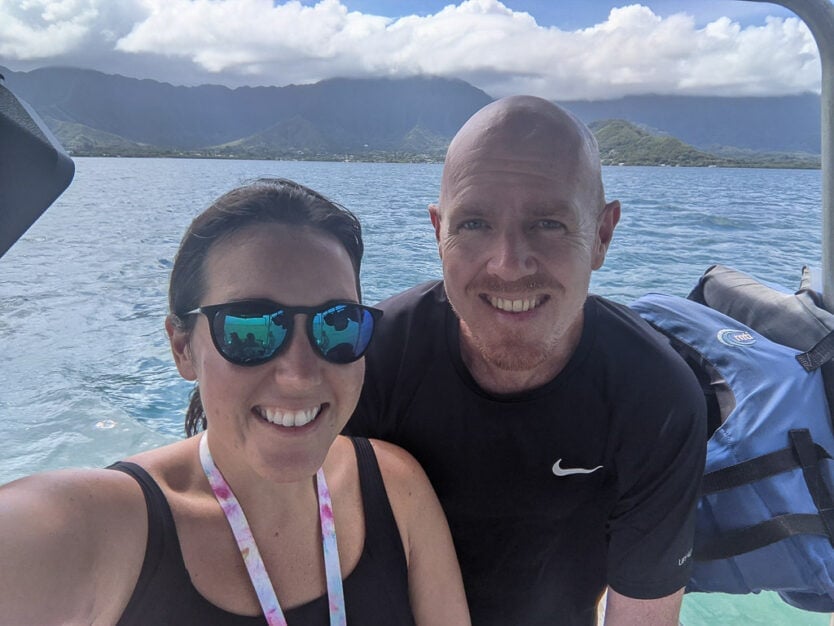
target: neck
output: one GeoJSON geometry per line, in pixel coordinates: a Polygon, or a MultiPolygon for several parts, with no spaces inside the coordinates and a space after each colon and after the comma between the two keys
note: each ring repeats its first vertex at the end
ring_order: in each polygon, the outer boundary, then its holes
{"type": "Polygon", "coordinates": [[[507,369],[501,367],[487,358],[466,326],[460,321],[460,346],[462,360],[475,381],[484,390],[493,394],[508,394],[521,393],[538,388],[550,382],[564,369],[577,347],[582,334],[583,322],[581,315],[577,322],[571,326],[551,352],[542,360],[524,369],[507,369]]]}
{"type": "MultiPolygon", "coordinates": [[[[211,437],[208,429],[202,436],[207,437],[213,462],[231,489],[235,497],[247,513],[247,517],[251,516],[255,519],[268,518],[278,522],[282,518],[292,519],[298,516],[298,512],[318,505],[314,475],[290,481],[281,482],[264,477],[250,465],[240,461],[238,456],[211,437]]],[[[211,489],[206,479],[205,490],[211,494],[211,489]]]]}

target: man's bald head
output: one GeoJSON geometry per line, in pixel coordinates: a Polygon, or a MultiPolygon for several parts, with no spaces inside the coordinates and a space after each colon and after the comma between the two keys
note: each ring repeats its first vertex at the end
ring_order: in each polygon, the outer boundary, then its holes
{"type": "Polygon", "coordinates": [[[441,184],[441,209],[451,187],[475,167],[483,167],[484,162],[492,162],[494,167],[501,167],[499,163],[503,159],[507,167],[514,168],[513,161],[523,161],[526,167],[538,168],[544,176],[558,168],[565,169],[591,205],[586,207],[594,217],[602,210],[605,204],[597,142],[590,130],[570,112],[544,99],[532,96],[512,96],[495,101],[478,111],[466,122],[453,139],[448,149],[441,184]]]}
{"type": "Polygon", "coordinates": [[[458,132],[449,148],[442,175],[440,204],[428,207],[443,266],[445,294],[460,321],[462,354],[468,369],[483,387],[502,394],[531,389],[552,379],[569,359],[578,344],[583,324],[583,311],[593,270],[601,268],[621,211],[617,200],[605,205],[597,145],[590,131],[569,112],[541,98],[523,96],[501,99],[478,111],[458,132]]]}

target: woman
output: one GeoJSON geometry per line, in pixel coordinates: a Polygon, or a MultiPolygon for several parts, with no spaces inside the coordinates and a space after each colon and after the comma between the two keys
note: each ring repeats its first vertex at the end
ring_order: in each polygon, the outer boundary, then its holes
{"type": "Polygon", "coordinates": [[[364,372],[363,355],[380,312],[360,304],[359,268],[363,249],[359,224],[352,214],[305,187],[284,179],[265,179],[227,193],[195,219],[184,237],[172,270],[166,326],[177,368],[184,378],[197,382],[186,419],[187,440],[136,455],[106,470],[70,470],[27,477],[0,488],[0,623],[159,624],[344,624],[469,624],[464,594],[449,532],[438,502],[422,470],[408,454],[392,445],[338,436],[357,403],[364,372]]]}

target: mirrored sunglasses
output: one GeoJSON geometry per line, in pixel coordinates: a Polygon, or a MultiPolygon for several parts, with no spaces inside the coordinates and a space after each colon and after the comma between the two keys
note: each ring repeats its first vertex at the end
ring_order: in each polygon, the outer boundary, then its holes
{"type": "Polygon", "coordinates": [[[218,352],[227,360],[237,365],[252,366],[264,363],[278,356],[291,341],[296,314],[306,314],[306,334],[315,352],[328,362],[338,364],[346,364],[357,360],[363,356],[369,345],[377,322],[382,316],[383,311],[355,303],[342,301],[332,301],[316,307],[292,307],[265,300],[247,300],[199,307],[180,317],[202,313],[208,318],[211,337],[218,352]]]}

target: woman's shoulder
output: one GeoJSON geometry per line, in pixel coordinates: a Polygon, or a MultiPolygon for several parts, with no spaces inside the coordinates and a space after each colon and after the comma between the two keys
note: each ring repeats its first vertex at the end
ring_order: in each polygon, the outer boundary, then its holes
{"type": "MultiPolygon", "coordinates": [[[[383,481],[384,487],[398,523],[409,517],[413,506],[418,506],[427,497],[434,497],[433,490],[423,469],[410,453],[396,445],[379,439],[369,439],[383,481]]],[[[356,472],[357,462],[351,437],[339,436],[331,449],[327,463],[332,465],[335,474],[343,476],[349,482],[359,481],[356,472]]]]}
{"type": "Polygon", "coordinates": [[[193,491],[202,491],[199,486],[204,479],[204,474],[199,462],[198,444],[200,437],[194,436],[168,445],[142,452],[127,458],[125,460],[139,465],[148,473],[168,497],[193,491]]]}
{"type": "MultiPolygon", "coordinates": [[[[21,478],[0,487],[0,531],[12,527],[16,536],[45,537],[44,546],[63,541],[72,541],[76,545],[100,545],[116,535],[121,543],[136,535],[144,547],[147,524],[145,496],[137,478],[123,471],[97,468],[93,469],[65,469],[40,473],[21,478]],[[27,519],[33,520],[29,525],[21,523],[27,519]]],[[[188,442],[184,441],[128,457],[124,460],[139,465],[158,484],[177,481],[177,475],[185,472],[188,442]]],[[[95,551],[89,548],[87,554],[93,557],[95,551]]]]}
{"type": "Polygon", "coordinates": [[[82,621],[94,618],[118,615],[138,575],[144,554],[147,531],[147,518],[142,492],[134,479],[120,472],[103,469],[76,469],[42,473],[17,480],[0,488],[0,535],[14,540],[0,542],[0,562],[5,564],[0,575],[0,604],[31,623],[49,623],[54,618],[82,621]],[[90,603],[90,598],[102,598],[100,602],[90,603]]]}
{"type": "Polygon", "coordinates": [[[420,464],[409,452],[397,445],[383,440],[370,438],[369,439],[384,478],[396,483],[424,483],[428,486],[428,480],[420,464]]]}
{"type": "Polygon", "coordinates": [[[386,491],[396,520],[401,529],[405,546],[409,543],[410,530],[418,520],[422,519],[426,511],[438,508],[436,495],[422,467],[412,455],[404,449],[392,443],[375,439],[369,439],[375,454],[386,491]]]}
{"type": "Polygon", "coordinates": [[[40,473],[18,479],[0,487],[0,500],[4,517],[11,515],[35,515],[39,522],[36,527],[49,526],[60,532],[68,532],[72,527],[89,522],[95,525],[105,522],[101,516],[122,515],[126,517],[132,515],[132,508],[142,506],[142,493],[135,480],[120,472],[104,469],[65,469],[40,473]]]}
{"type": "MultiPolygon", "coordinates": [[[[409,452],[394,444],[379,439],[367,438],[388,490],[392,487],[400,488],[411,483],[429,483],[420,465],[409,452]]],[[[334,443],[329,454],[327,463],[333,463],[334,468],[355,468],[357,463],[355,453],[354,439],[363,439],[340,435],[334,443]]]]}

